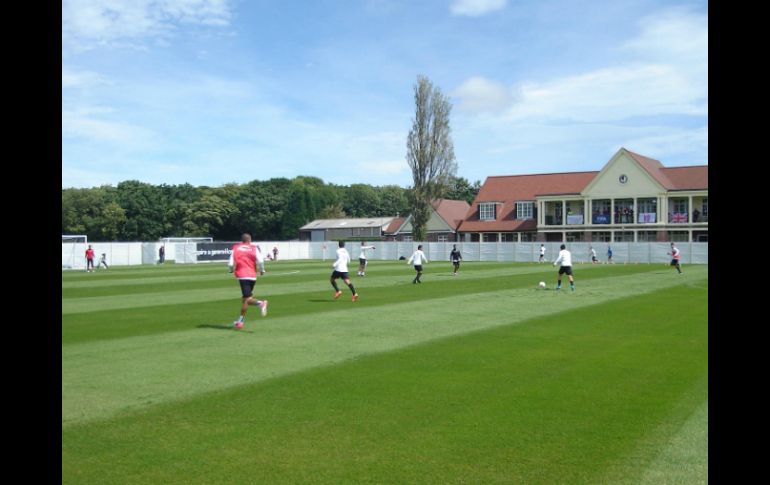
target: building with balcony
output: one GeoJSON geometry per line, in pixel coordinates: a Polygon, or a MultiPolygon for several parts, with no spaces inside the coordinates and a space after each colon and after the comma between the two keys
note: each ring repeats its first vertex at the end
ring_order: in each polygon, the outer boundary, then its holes
{"type": "Polygon", "coordinates": [[[682,241],[708,241],[708,166],[664,167],[661,162],[621,148],[600,171],[504,176],[491,176],[487,178],[459,228],[460,240],[489,242],[500,241],[601,241],[605,242],[682,241]]]}

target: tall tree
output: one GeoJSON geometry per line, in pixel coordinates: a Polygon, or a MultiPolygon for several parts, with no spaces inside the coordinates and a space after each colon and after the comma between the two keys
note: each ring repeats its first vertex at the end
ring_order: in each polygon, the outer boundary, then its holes
{"type": "Polygon", "coordinates": [[[442,197],[456,171],[456,166],[449,122],[451,104],[438,87],[434,87],[430,80],[420,75],[414,87],[415,115],[407,141],[407,161],[412,171],[414,185],[411,192],[412,198],[412,216],[413,236],[415,241],[425,241],[427,234],[427,223],[431,213],[431,202],[435,199],[442,197]]]}

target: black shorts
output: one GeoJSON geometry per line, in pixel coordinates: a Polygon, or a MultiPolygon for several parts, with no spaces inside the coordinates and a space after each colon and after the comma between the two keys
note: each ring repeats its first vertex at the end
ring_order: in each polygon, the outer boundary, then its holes
{"type": "Polygon", "coordinates": [[[414,265],[415,270],[419,272],[423,272],[421,271],[423,270],[422,265],[414,265]]]}
{"type": "Polygon", "coordinates": [[[349,279],[349,272],[339,272],[335,270],[331,275],[331,279],[336,279],[340,278],[345,279],[349,279]]]}
{"type": "Polygon", "coordinates": [[[672,259],[670,265],[671,266],[677,266],[679,264],[679,260],[677,259],[672,259]]]}
{"type": "Polygon", "coordinates": [[[572,267],[570,266],[561,266],[559,270],[559,275],[564,274],[568,274],[566,275],[572,276],[572,267]]]}
{"type": "Polygon", "coordinates": [[[592,256],[592,261],[597,261],[597,260],[596,256],[592,256]]]}
{"type": "Polygon", "coordinates": [[[367,259],[365,258],[359,258],[359,264],[363,266],[365,266],[367,263],[367,259]]]}
{"type": "Polygon", "coordinates": [[[452,263],[455,264],[460,264],[460,260],[453,260],[452,263]]]}
{"type": "Polygon", "coordinates": [[[254,287],[256,282],[256,280],[239,279],[239,283],[241,288],[243,298],[247,298],[252,296],[254,287]]]}

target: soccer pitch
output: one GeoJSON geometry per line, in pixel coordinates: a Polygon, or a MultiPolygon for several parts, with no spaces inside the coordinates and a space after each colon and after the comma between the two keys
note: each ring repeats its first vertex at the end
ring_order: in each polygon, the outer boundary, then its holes
{"type": "Polygon", "coordinates": [[[94,273],[62,272],[62,484],[306,483],[540,483],[675,484],[708,483],[708,266],[683,266],[684,275],[665,265],[575,265],[576,292],[564,278],[561,291],[554,291],[557,271],[551,264],[467,262],[454,277],[448,260],[427,263],[421,284],[412,284],[414,269],[402,261],[370,261],[366,277],[350,276],[361,299],[352,303],[349,289],[338,279],[342,297],[332,300],[331,261],[280,261],[268,263],[266,275],[257,280],[254,296],[270,300],[268,317],[251,306],[242,331],[231,328],[240,308],[240,287],[223,264],[122,267],[94,273]]]}

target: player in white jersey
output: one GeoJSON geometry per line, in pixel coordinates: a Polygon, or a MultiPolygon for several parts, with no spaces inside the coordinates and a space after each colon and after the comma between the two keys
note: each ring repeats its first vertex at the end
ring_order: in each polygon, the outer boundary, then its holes
{"type": "Polygon", "coordinates": [[[546,247],[542,243],[540,247],[539,263],[545,262],[545,257],[546,247]]]}
{"type": "Polygon", "coordinates": [[[565,244],[560,245],[560,251],[557,260],[552,264],[555,266],[560,265],[556,289],[560,291],[561,287],[562,274],[567,274],[570,282],[571,291],[575,290],[574,280],[572,270],[571,253],[566,248],[565,244]]]}
{"type": "Polygon", "coordinates": [[[413,284],[417,283],[421,283],[420,278],[422,274],[422,262],[428,263],[429,262],[427,258],[422,250],[422,245],[418,245],[418,249],[414,252],[407,262],[408,265],[414,262],[414,267],[417,273],[417,274],[413,281],[413,284]]]}
{"type": "Polygon", "coordinates": [[[372,250],[376,249],[374,245],[367,246],[365,241],[361,241],[359,260],[358,276],[365,276],[365,270],[367,263],[367,250],[372,249],[372,250]]]}
{"type": "Polygon", "coordinates": [[[680,250],[676,247],[674,242],[671,242],[671,252],[667,253],[672,256],[672,259],[669,266],[675,266],[679,274],[683,274],[682,273],[680,262],[680,250]]]}
{"type": "Polygon", "coordinates": [[[351,260],[349,253],[345,248],[345,242],[340,240],[338,244],[339,248],[336,252],[337,258],[333,265],[333,273],[331,274],[330,281],[335,290],[334,299],[336,299],[340,297],[342,293],[339,289],[337,284],[336,279],[341,278],[350,289],[353,295],[352,297],[352,301],[357,301],[359,297],[352,284],[349,279],[348,264],[351,260]]]}

